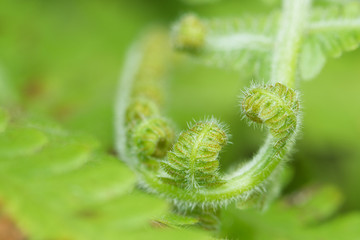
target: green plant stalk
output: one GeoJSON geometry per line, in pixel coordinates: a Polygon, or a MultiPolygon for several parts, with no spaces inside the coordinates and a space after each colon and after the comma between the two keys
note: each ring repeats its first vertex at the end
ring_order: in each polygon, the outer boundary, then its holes
{"type": "Polygon", "coordinates": [[[249,197],[253,190],[259,190],[259,185],[267,179],[285,156],[287,152],[286,150],[291,146],[294,139],[291,139],[285,148],[280,150],[274,148],[274,140],[272,137],[268,137],[266,143],[252,161],[231,176],[226,177],[226,183],[222,186],[211,189],[207,189],[205,188],[198,191],[190,191],[173,186],[165,184],[152,173],[144,168],[140,169],[142,178],[142,185],[149,191],[164,197],[172,201],[177,205],[181,205],[186,208],[198,206],[217,208],[219,206],[224,206],[236,200],[245,200],[249,197]]]}
{"type": "Polygon", "coordinates": [[[138,162],[137,158],[132,154],[128,150],[126,146],[127,137],[126,120],[126,110],[130,101],[131,91],[133,87],[133,81],[140,67],[141,60],[143,55],[139,43],[136,43],[131,46],[126,55],[126,61],[124,66],[124,70],[120,78],[121,80],[118,88],[118,92],[117,97],[115,101],[115,128],[116,142],[115,147],[122,160],[130,167],[134,169],[138,162]]]}
{"type": "Polygon", "coordinates": [[[167,71],[167,63],[169,59],[170,47],[168,44],[168,36],[161,28],[152,30],[152,32],[148,33],[136,44],[132,47],[128,53],[128,60],[125,65],[125,70],[121,77],[121,83],[119,86],[119,92],[115,110],[116,114],[116,126],[115,126],[117,138],[116,148],[122,158],[126,161],[129,166],[133,168],[137,165],[144,164],[149,167],[158,168],[158,159],[163,157],[171,146],[174,138],[174,133],[168,122],[160,113],[160,109],[163,102],[163,92],[162,82],[167,71]]]}
{"type": "Polygon", "coordinates": [[[302,40],[307,22],[309,10],[311,4],[311,0],[283,0],[283,6],[282,17],[281,17],[279,30],[275,40],[275,48],[273,53],[270,82],[274,83],[279,82],[289,87],[294,88],[295,86],[295,82],[298,58],[302,40]]]}

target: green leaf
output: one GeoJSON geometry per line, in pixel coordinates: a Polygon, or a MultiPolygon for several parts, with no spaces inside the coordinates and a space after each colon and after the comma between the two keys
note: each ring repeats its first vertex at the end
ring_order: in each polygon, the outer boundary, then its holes
{"type": "Polygon", "coordinates": [[[8,114],[4,109],[0,108],[0,133],[1,133],[6,129],[9,119],[9,118],[8,114]]]}
{"type": "Polygon", "coordinates": [[[360,45],[360,2],[351,2],[343,5],[336,5],[324,8],[314,8],[312,14],[310,22],[301,55],[300,64],[300,71],[303,79],[312,79],[319,73],[325,63],[326,57],[337,57],[341,56],[343,52],[355,50],[360,45]]]}
{"type": "Polygon", "coordinates": [[[329,218],[338,208],[343,199],[338,190],[332,186],[313,186],[304,189],[281,200],[272,205],[266,212],[260,212],[252,209],[248,210],[239,210],[232,208],[225,210],[222,215],[222,235],[232,239],[244,238],[245,239],[316,239],[324,239],[329,240],[334,239],[355,239],[359,234],[360,213],[353,213],[345,215],[341,215],[333,220],[329,218]]]}
{"type": "Polygon", "coordinates": [[[26,236],[32,239],[71,239],[78,240],[105,239],[110,240],[115,239],[157,239],[161,237],[174,239],[178,239],[183,237],[205,239],[207,234],[199,232],[168,229],[162,231],[155,228],[157,224],[152,224],[152,220],[165,214],[168,207],[166,203],[156,198],[134,190],[135,176],[124,164],[114,157],[97,150],[99,143],[91,137],[69,133],[49,124],[38,122],[28,122],[21,120],[15,124],[10,122],[7,129],[0,136],[0,198],[2,205],[2,211],[12,219],[26,236]]]}
{"type": "Polygon", "coordinates": [[[285,208],[289,208],[290,207],[289,211],[296,215],[296,218],[300,220],[304,224],[310,225],[321,221],[333,215],[339,208],[343,202],[343,199],[342,195],[337,188],[331,185],[324,186],[314,186],[308,187],[286,198],[282,203],[285,208]]]}
{"type": "Polygon", "coordinates": [[[192,217],[182,215],[174,214],[173,213],[162,216],[161,218],[157,219],[158,222],[166,225],[169,226],[176,228],[193,225],[199,222],[199,219],[192,217]]]}
{"type": "Polygon", "coordinates": [[[13,157],[35,153],[35,152],[40,150],[47,142],[47,138],[45,134],[33,128],[25,127],[17,127],[9,126],[7,130],[0,136],[0,157],[14,156],[13,157]]]}
{"type": "Polygon", "coordinates": [[[307,80],[314,78],[315,76],[319,74],[325,64],[326,60],[326,57],[323,52],[320,45],[315,42],[311,40],[307,40],[302,47],[302,51],[300,55],[300,59],[299,68],[302,79],[307,80]]]}
{"type": "Polygon", "coordinates": [[[335,239],[333,240],[340,239],[349,240],[358,239],[360,235],[360,212],[351,213],[345,214],[325,224],[320,225],[319,227],[310,231],[306,239],[335,239]]]}

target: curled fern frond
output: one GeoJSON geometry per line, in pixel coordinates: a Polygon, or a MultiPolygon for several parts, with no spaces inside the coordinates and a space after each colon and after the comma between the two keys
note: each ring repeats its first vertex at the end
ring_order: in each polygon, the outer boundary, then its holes
{"type": "Polygon", "coordinates": [[[156,158],[160,159],[164,157],[171,146],[173,142],[175,137],[174,132],[169,124],[167,120],[160,117],[153,117],[146,120],[137,125],[133,131],[132,135],[132,139],[131,143],[136,149],[136,151],[143,159],[156,158]]]}
{"type": "Polygon", "coordinates": [[[227,140],[226,134],[216,122],[203,122],[195,125],[181,135],[166,159],[161,164],[162,169],[167,175],[156,176],[151,172],[145,169],[141,169],[141,185],[150,192],[156,193],[170,200],[177,206],[184,209],[200,207],[205,208],[215,208],[228,204],[233,201],[244,202],[251,200],[250,196],[263,193],[269,182],[281,163],[285,161],[286,156],[294,142],[300,122],[300,115],[298,95],[295,91],[277,82],[273,85],[264,85],[252,88],[245,93],[242,105],[246,115],[254,122],[266,125],[269,129],[270,133],[265,143],[253,159],[230,174],[219,177],[218,172],[218,162],[217,158],[220,150],[227,140]]]}
{"type": "Polygon", "coordinates": [[[340,57],[344,51],[351,51],[359,47],[360,41],[360,2],[351,2],[341,5],[329,6],[325,8],[314,9],[311,17],[311,21],[308,27],[306,40],[305,40],[300,57],[300,72],[303,79],[312,79],[320,72],[326,61],[327,57],[340,57]]]}
{"type": "Polygon", "coordinates": [[[279,83],[272,85],[266,85],[258,87],[253,87],[246,92],[241,104],[245,115],[252,121],[256,123],[265,124],[269,129],[274,138],[278,139],[277,147],[283,146],[286,140],[296,129],[298,122],[299,102],[298,97],[295,91],[279,83]]]}
{"type": "Polygon", "coordinates": [[[214,120],[210,120],[211,121],[198,122],[181,134],[171,150],[168,154],[166,159],[161,164],[162,169],[167,173],[168,177],[162,177],[163,181],[183,188],[192,189],[197,189],[201,187],[211,187],[216,186],[222,183],[221,179],[218,172],[219,166],[219,162],[218,155],[222,148],[227,142],[228,138],[221,124],[214,120]]]}
{"type": "Polygon", "coordinates": [[[268,66],[269,57],[273,43],[273,37],[277,24],[278,14],[276,13],[266,17],[244,17],[240,19],[201,19],[193,15],[187,15],[181,19],[174,27],[174,36],[173,40],[174,44],[177,49],[184,50],[190,53],[199,61],[208,65],[214,65],[218,67],[235,69],[239,70],[248,65],[254,68],[255,73],[261,73],[265,74],[269,71],[268,66]],[[184,48],[184,44],[179,44],[179,42],[189,42],[184,48]],[[179,41],[179,39],[187,39],[186,40],[179,41]]]}

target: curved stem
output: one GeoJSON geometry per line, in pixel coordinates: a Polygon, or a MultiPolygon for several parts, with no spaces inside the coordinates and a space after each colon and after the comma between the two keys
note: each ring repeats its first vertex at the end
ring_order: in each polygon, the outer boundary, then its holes
{"type": "Polygon", "coordinates": [[[283,8],[279,31],[275,40],[275,49],[273,54],[271,76],[271,82],[274,83],[279,82],[289,87],[294,87],[295,83],[296,67],[297,65],[298,55],[308,16],[308,10],[311,4],[311,0],[283,0],[283,8]]]}
{"type": "Polygon", "coordinates": [[[132,46],[128,52],[117,95],[115,107],[115,111],[116,149],[122,159],[133,169],[141,162],[149,160],[150,165],[151,159],[159,157],[164,151],[166,152],[171,145],[174,136],[173,131],[166,120],[162,118],[159,112],[160,106],[162,102],[163,92],[162,82],[167,71],[167,64],[169,60],[170,47],[169,43],[168,34],[159,28],[154,28],[151,32],[147,33],[139,42],[132,46]],[[145,158],[140,158],[136,155],[141,155],[145,158]],[[135,143],[130,142],[134,139],[135,143]]]}
{"type": "Polygon", "coordinates": [[[295,133],[287,142],[286,146],[280,149],[275,147],[277,139],[269,136],[265,144],[251,162],[230,176],[225,176],[226,183],[216,188],[205,188],[195,191],[191,191],[163,183],[153,172],[149,171],[144,168],[138,169],[141,173],[142,181],[142,185],[151,192],[154,192],[174,202],[178,205],[189,205],[193,207],[198,205],[206,207],[210,206],[215,207],[219,205],[226,205],[231,201],[243,198],[246,199],[255,188],[263,183],[268,178],[288,152],[287,150],[290,148],[295,137],[295,133]]]}
{"type": "Polygon", "coordinates": [[[123,72],[120,78],[120,83],[116,94],[117,98],[115,104],[115,142],[116,140],[115,147],[122,160],[126,162],[130,167],[134,167],[137,162],[137,158],[132,154],[130,154],[128,149],[126,145],[127,139],[127,132],[125,116],[127,107],[130,100],[133,82],[138,71],[140,67],[142,58],[142,52],[140,47],[138,43],[132,46],[128,51],[126,56],[126,60],[125,64],[123,68],[123,72]]]}

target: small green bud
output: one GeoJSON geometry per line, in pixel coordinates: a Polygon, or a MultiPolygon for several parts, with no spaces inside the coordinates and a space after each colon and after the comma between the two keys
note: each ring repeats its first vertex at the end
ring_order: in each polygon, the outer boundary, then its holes
{"type": "Polygon", "coordinates": [[[135,128],[132,136],[133,146],[135,146],[138,154],[140,156],[145,160],[152,158],[163,158],[171,147],[174,140],[175,135],[169,123],[164,119],[160,117],[153,117],[142,122],[135,128]]]}
{"type": "Polygon", "coordinates": [[[148,118],[159,114],[159,110],[157,106],[152,102],[147,99],[143,98],[139,99],[137,99],[133,100],[131,104],[128,106],[126,114],[126,121],[129,127],[132,127],[138,124],[148,118]]]}
{"type": "Polygon", "coordinates": [[[136,97],[141,98],[148,99],[148,101],[151,101],[158,106],[161,106],[164,102],[164,96],[162,87],[159,82],[154,82],[148,81],[150,82],[143,82],[142,84],[138,84],[135,89],[134,87],[133,94],[133,96],[136,97]]]}
{"type": "Polygon", "coordinates": [[[175,27],[174,32],[174,39],[173,37],[174,44],[177,49],[185,50],[194,51],[198,50],[202,48],[205,42],[206,32],[205,26],[197,16],[189,14],[183,17],[175,27]]]}

